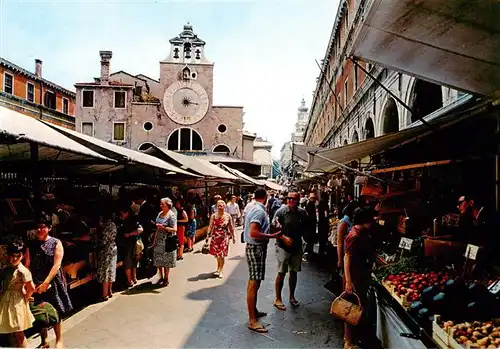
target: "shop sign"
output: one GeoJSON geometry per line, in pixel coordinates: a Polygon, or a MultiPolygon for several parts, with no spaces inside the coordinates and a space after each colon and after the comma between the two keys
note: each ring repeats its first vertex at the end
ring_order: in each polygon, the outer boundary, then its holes
{"type": "Polygon", "coordinates": [[[464,256],[468,259],[476,260],[477,255],[479,248],[478,246],[470,244],[468,244],[464,256]]]}
{"type": "Polygon", "coordinates": [[[399,248],[408,250],[409,251],[410,251],[412,246],[413,240],[408,238],[402,237],[399,244],[399,248]]]}

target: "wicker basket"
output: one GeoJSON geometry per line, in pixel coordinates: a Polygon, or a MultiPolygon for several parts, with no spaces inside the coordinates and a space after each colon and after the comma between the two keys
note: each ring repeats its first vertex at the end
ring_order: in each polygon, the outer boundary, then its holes
{"type": "Polygon", "coordinates": [[[332,302],[331,306],[330,313],[335,316],[347,323],[354,326],[358,325],[361,319],[363,311],[360,299],[356,293],[353,293],[358,300],[358,304],[352,303],[342,298],[347,292],[344,292],[332,302]]]}

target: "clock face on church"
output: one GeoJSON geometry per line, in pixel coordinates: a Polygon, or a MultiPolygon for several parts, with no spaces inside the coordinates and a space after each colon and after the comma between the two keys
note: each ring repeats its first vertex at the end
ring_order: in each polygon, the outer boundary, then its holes
{"type": "Polygon", "coordinates": [[[200,121],[207,113],[209,105],[209,99],[206,90],[198,83],[191,81],[177,81],[168,87],[165,92],[163,100],[164,109],[168,116],[175,122],[179,124],[186,125],[194,124],[200,121]]]}

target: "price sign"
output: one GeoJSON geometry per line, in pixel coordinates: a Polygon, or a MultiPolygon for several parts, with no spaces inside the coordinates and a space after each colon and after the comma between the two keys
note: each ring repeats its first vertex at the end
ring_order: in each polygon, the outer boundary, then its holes
{"type": "Polygon", "coordinates": [[[491,285],[490,285],[488,289],[490,293],[495,294],[495,295],[500,292],[500,280],[498,280],[491,285]]]}
{"type": "Polygon", "coordinates": [[[468,244],[465,253],[465,257],[468,259],[476,260],[477,255],[479,248],[478,246],[474,245],[468,244]]]}
{"type": "Polygon", "coordinates": [[[408,238],[402,237],[400,241],[399,248],[409,250],[411,250],[412,245],[413,241],[413,240],[408,238]]]}

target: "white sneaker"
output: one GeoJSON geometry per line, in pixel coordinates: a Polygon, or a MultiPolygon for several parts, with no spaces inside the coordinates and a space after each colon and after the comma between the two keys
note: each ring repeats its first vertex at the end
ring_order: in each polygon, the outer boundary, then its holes
{"type": "Polygon", "coordinates": [[[161,279],[161,277],[159,273],[155,274],[151,279],[151,283],[154,285],[158,284],[158,283],[161,279]]]}
{"type": "Polygon", "coordinates": [[[213,274],[214,276],[219,277],[220,273],[219,271],[215,271],[213,274]]]}
{"type": "Polygon", "coordinates": [[[219,272],[218,277],[220,279],[224,278],[223,277],[223,272],[221,272],[223,271],[219,272]]]}

